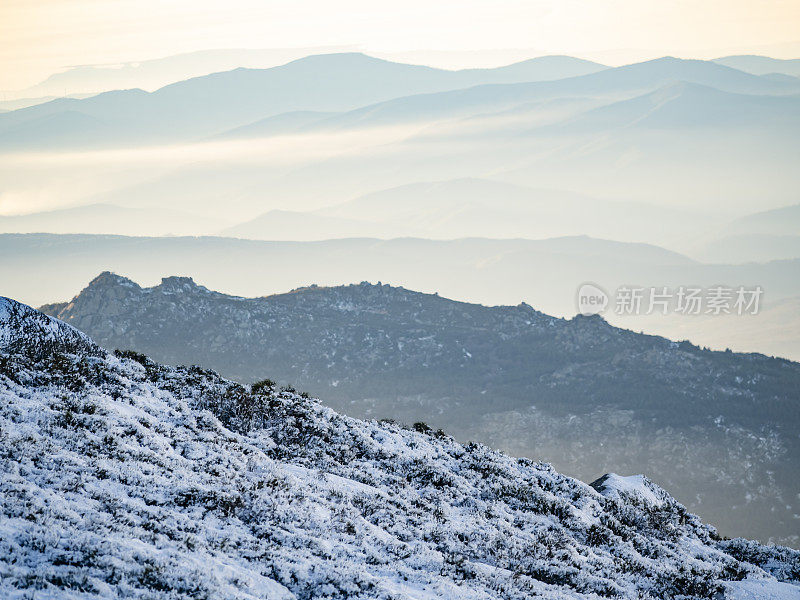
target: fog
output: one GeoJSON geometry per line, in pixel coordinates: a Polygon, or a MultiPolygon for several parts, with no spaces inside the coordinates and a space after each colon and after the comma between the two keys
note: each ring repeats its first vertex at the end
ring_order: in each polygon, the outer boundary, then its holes
{"type": "MultiPolygon", "coordinates": [[[[184,82],[153,92],[115,92],[84,100],[64,100],[0,115],[0,232],[148,236],[208,236],[290,242],[301,257],[281,276],[263,269],[260,258],[237,249],[237,274],[212,254],[233,242],[202,245],[202,261],[185,262],[188,244],[166,245],[154,269],[121,252],[86,261],[82,270],[51,276],[64,284],[39,293],[25,271],[45,268],[21,254],[6,270],[4,283],[22,299],[38,302],[66,299],[103,268],[143,279],[174,274],[201,276],[220,291],[256,295],[279,292],[301,285],[380,280],[471,301],[498,303],[526,302],[560,317],[574,314],[573,290],[582,282],[595,281],[609,287],[624,283],[766,285],[766,304],[781,307],[763,317],[760,328],[738,321],[647,319],[623,325],[725,347],[748,348],[794,356],[800,341],[793,324],[800,322],[792,297],[800,295],[788,282],[800,252],[796,165],[800,163],[800,80],[756,75],[710,62],[663,59],[616,68],[560,57],[497,69],[450,72],[385,62],[359,54],[319,56],[274,69],[229,72],[184,82]],[[598,246],[575,241],[542,257],[501,249],[452,259],[415,260],[382,250],[368,264],[348,251],[334,264],[317,254],[320,241],[352,238],[389,239],[453,240],[468,238],[544,240],[579,235],[631,244],[613,256],[595,257],[598,246]],[[636,257],[656,245],[663,253],[648,253],[643,268],[636,257]],[[790,321],[779,336],[770,322],[790,321]],[[565,78],[552,80],[556,68],[565,78]]],[[[448,245],[445,256],[458,256],[468,245],[448,245]]],[[[9,248],[27,242],[10,236],[9,248]]],[[[93,242],[80,251],[92,257],[93,242]]]]}
{"type": "MultiPolygon", "coordinates": [[[[248,216],[212,202],[196,201],[188,196],[194,187],[202,187],[203,183],[195,180],[194,174],[199,173],[210,179],[235,169],[241,187],[255,186],[266,173],[280,176],[333,157],[344,159],[361,155],[370,148],[402,139],[419,130],[413,126],[376,128],[363,131],[285,135],[252,140],[207,141],[197,143],[93,150],[49,152],[15,152],[0,154],[0,175],[5,185],[0,194],[0,205],[3,215],[19,215],[95,203],[104,196],[121,198],[117,205],[130,207],[184,205],[192,212],[226,217],[233,222],[248,216]],[[164,196],[155,197],[131,192],[129,187],[149,185],[164,196]],[[175,193],[181,197],[168,198],[175,193]],[[126,194],[138,197],[124,198],[126,194]]],[[[266,209],[295,207],[298,196],[291,198],[262,197],[266,209]]]]}

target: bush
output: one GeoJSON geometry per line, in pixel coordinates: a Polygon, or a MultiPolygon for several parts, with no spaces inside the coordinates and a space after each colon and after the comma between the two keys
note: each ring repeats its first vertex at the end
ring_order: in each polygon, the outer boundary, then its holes
{"type": "Polygon", "coordinates": [[[589,529],[587,533],[587,543],[592,546],[600,546],[608,544],[610,540],[609,530],[596,524],[593,524],[589,529]]]}
{"type": "Polygon", "coordinates": [[[125,350],[115,349],[114,354],[117,358],[122,359],[127,359],[132,360],[146,366],[148,364],[149,360],[147,356],[141,353],[131,350],[125,350]]]}
{"type": "Polygon", "coordinates": [[[269,394],[269,393],[273,392],[277,384],[273,380],[269,379],[264,379],[251,384],[251,392],[256,394],[265,393],[269,394]]]}
{"type": "Polygon", "coordinates": [[[430,434],[432,432],[432,428],[423,422],[416,422],[412,425],[412,429],[420,433],[430,434]]]}

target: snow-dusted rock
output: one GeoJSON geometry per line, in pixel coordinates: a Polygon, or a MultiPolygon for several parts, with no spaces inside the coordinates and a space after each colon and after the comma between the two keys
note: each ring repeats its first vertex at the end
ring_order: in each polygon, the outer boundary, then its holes
{"type": "Polygon", "coordinates": [[[642,501],[648,506],[657,507],[662,506],[668,499],[668,494],[662,489],[657,486],[643,475],[621,476],[614,473],[608,473],[589,484],[604,496],[620,499],[632,499],[642,501]]]}
{"type": "Polygon", "coordinates": [[[11,352],[24,352],[42,356],[56,352],[78,352],[92,354],[99,354],[103,352],[90,338],[73,327],[14,300],[0,296],[0,351],[11,352]]]}

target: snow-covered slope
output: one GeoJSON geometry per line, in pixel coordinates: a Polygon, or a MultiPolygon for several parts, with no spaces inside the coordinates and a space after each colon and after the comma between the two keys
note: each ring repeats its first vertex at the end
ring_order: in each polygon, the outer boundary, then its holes
{"type": "Polygon", "coordinates": [[[0,350],[8,352],[22,352],[36,356],[43,356],[57,351],[64,352],[94,354],[102,353],[101,349],[86,335],[59,320],[48,316],[28,306],[7,298],[0,296],[0,350]]]}
{"type": "Polygon", "coordinates": [[[5,299],[0,318],[0,596],[6,598],[460,598],[746,598],[751,597],[798,598],[800,552],[740,540],[724,541],[664,492],[645,479],[608,478],[595,489],[527,459],[516,459],[475,444],[460,445],[441,432],[347,418],[289,389],[277,390],[268,381],[247,388],[195,367],[163,367],[136,353],[106,354],[69,326],[5,299]]]}
{"type": "MultiPolygon", "coordinates": [[[[649,474],[694,513],[715,524],[724,535],[800,547],[800,475],[800,395],[800,364],[759,355],[718,352],[614,327],[599,317],[557,319],[526,305],[486,307],[386,285],[313,286],[267,297],[241,298],[210,291],[187,277],[165,277],[160,285],[144,288],[123,277],[104,272],[68,303],[43,306],[41,310],[82,330],[104,347],[135,350],[166,364],[199,364],[245,384],[268,376],[323,398],[326,405],[355,418],[389,418],[410,424],[421,420],[462,440],[481,442],[514,455],[551,461],[559,471],[589,482],[608,471],[649,474]]],[[[573,239],[563,245],[565,254],[583,247],[596,255],[600,247],[573,239]]],[[[451,251],[468,254],[470,248],[460,246],[451,251]]],[[[617,251],[607,247],[610,265],[617,251]]]]}

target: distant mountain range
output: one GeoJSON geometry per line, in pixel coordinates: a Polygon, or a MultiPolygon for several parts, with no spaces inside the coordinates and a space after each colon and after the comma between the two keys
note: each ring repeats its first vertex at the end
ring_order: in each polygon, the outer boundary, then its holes
{"type": "Polygon", "coordinates": [[[784,259],[800,258],[800,235],[741,234],[737,234],[718,238],[704,245],[701,257],[710,262],[724,262],[732,260],[739,263],[750,262],[763,262],[784,259]]]}
{"type": "MultiPolygon", "coordinates": [[[[1,269],[5,289],[38,302],[69,295],[98,269],[122,269],[150,282],[171,269],[192,269],[214,285],[249,294],[285,289],[317,280],[332,284],[342,281],[384,280],[489,303],[528,301],[559,315],[574,315],[574,289],[582,281],[660,285],[686,285],[686,280],[767,286],[763,304],[757,317],[697,317],[671,316],[608,317],[616,324],[680,339],[686,338],[717,349],[749,350],[800,360],[800,321],[796,307],[800,289],[780,277],[796,278],[796,261],[780,261],[799,255],[796,236],[764,234],[732,234],[712,218],[702,220],[680,213],[637,207],[582,204],[580,196],[550,193],[540,196],[524,188],[519,195],[541,211],[508,212],[506,219],[483,203],[500,196],[513,206],[514,189],[466,181],[413,185],[381,193],[368,203],[346,203],[332,212],[362,211],[365,217],[387,216],[385,221],[367,221],[316,213],[273,211],[252,222],[229,229],[228,234],[255,239],[358,237],[384,236],[386,240],[369,239],[300,244],[203,239],[143,239],[73,236],[7,236],[0,238],[7,261],[1,269]],[[690,248],[692,256],[717,265],[697,263],[677,255],[636,244],[617,244],[577,237],[544,241],[469,241],[391,240],[392,236],[424,232],[435,237],[471,228],[501,235],[503,225],[511,232],[536,234],[540,229],[561,226],[566,234],[586,228],[599,233],[623,235],[632,223],[639,232],[656,237],[659,226],[669,225],[673,232],[708,229],[690,248]],[[559,205],[575,215],[574,219],[560,219],[556,209],[536,203],[539,198],[560,198],[559,205]],[[464,209],[448,213],[448,191],[463,191],[464,209]],[[761,260],[772,263],[733,267],[729,261],[745,264],[761,260]],[[419,211],[419,219],[403,210],[405,205],[419,211]],[[42,273],[53,279],[31,278],[30,272],[42,273]],[[685,265],[685,276],[679,276],[680,265],[685,265]],[[421,228],[427,215],[429,228],[421,228]],[[460,273],[454,281],[448,273],[460,273]]],[[[120,231],[142,235],[157,223],[163,232],[179,232],[193,220],[158,210],[125,212],[111,207],[89,207],[0,220],[0,226],[25,230],[120,231]]],[[[788,227],[788,217],[774,221],[781,227],[788,227]]]]}
{"type": "Polygon", "coordinates": [[[51,95],[32,97],[22,97],[11,100],[4,100],[0,101],[0,111],[4,112],[11,111],[52,101],[61,98],[75,98],[79,99],[88,97],[95,94],[74,94],[64,95],[63,93],[60,95],[51,95]]]}
{"type": "Polygon", "coordinates": [[[797,203],[798,125],[798,81],[785,72],[791,64],[773,60],[764,75],[714,62],[664,58],[616,68],[556,56],[501,68],[446,71],[348,53],[309,57],[275,68],[226,71],[182,81],[154,91],[120,90],[83,100],[64,99],[0,115],[0,178],[9,182],[0,199],[2,211],[40,211],[0,218],[0,232],[98,233],[90,236],[2,235],[0,277],[5,292],[35,303],[67,298],[100,270],[116,270],[150,284],[171,273],[191,274],[214,288],[246,295],[280,291],[314,283],[331,285],[362,280],[381,281],[491,304],[526,301],[551,314],[573,315],[575,287],[588,280],[612,290],[620,285],[762,285],[765,311],[754,320],[729,320],[631,319],[624,326],[692,340],[715,348],[750,349],[787,357],[800,357],[800,340],[790,308],[800,295],[796,232],[789,209],[768,217],[766,225],[733,223],[735,218],[797,203]],[[107,152],[109,139],[120,147],[107,152]]]}
{"type": "Polygon", "coordinates": [[[348,51],[347,47],[322,46],[301,48],[245,49],[220,49],[204,50],[173,55],[155,59],[128,62],[120,64],[97,64],[72,66],[52,75],[21,93],[32,95],[96,94],[112,90],[138,88],[148,90],[153,90],[178,81],[242,67],[247,68],[265,68],[275,66],[313,54],[348,51]]]}
{"type": "MultiPolygon", "coordinates": [[[[259,49],[229,49],[205,50],[169,56],[162,58],[117,64],[82,65],[68,68],[17,94],[31,96],[93,94],[119,89],[129,89],[138,88],[152,91],[175,82],[239,68],[262,69],[276,66],[311,55],[351,52],[352,48],[345,46],[259,49]]],[[[499,68],[508,73],[524,71],[524,76],[539,80],[556,79],[566,76],[583,74],[596,68],[597,63],[565,56],[542,56],[499,68]],[[536,62],[532,70],[530,62],[536,62]]]]}
{"type": "Polygon", "coordinates": [[[751,55],[737,55],[719,58],[714,60],[714,62],[743,71],[758,75],[781,74],[787,75],[795,77],[800,77],[800,59],[777,59],[765,56],[751,55]]]}
{"type": "Polygon", "coordinates": [[[522,103],[564,97],[603,97],[614,101],[625,94],[641,93],[678,81],[713,87],[723,91],[744,94],[787,94],[800,92],[800,81],[776,81],[710,62],[667,58],[612,69],[570,57],[544,57],[493,69],[444,70],[390,62],[355,53],[311,56],[271,69],[240,69],[208,75],[174,83],[150,93],[139,90],[108,92],[82,100],[64,98],[0,115],[0,127],[4,148],[37,147],[47,143],[75,147],[89,145],[117,145],[196,139],[234,129],[245,126],[264,127],[259,121],[292,111],[353,111],[320,120],[319,127],[335,129],[393,124],[410,120],[430,120],[505,109],[522,103]]]}
{"type": "Polygon", "coordinates": [[[738,219],[729,225],[727,232],[735,234],[796,235],[800,229],[800,203],[789,206],[760,212],[738,219]]]}
{"type": "Polygon", "coordinates": [[[695,133],[699,130],[723,128],[728,132],[738,128],[764,131],[776,127],[788,127],[794,129],[800,126],[800,97],[794,95],[786,97],[780,96],[751,95],[725,92],[715,88],[691,83],[681,82],[667,85],[647,94],[594,109],[553,127],[565,133],[582,133],[637,128],[676,131],[690,129],[695,133]]]}
{"type": "Polygon", "coordinates": [[[465,178],[446,181],[418,182],[367,194],[344,203],[312,211],[272,210],[248,221],[226,228],[219,218],[204,217],[193,213],[155,207],[129,208],[105,204],[96,204],[16,216],[0,216],[0,233],[95,233],[133,235],[197,235],[210,234],[257,240],[282,241],[306,241],[364,237],[388,239],[402,237],[449,239],[472,237],[544,239],[549,237],[582,235],[624,241],[648,239],[657,244],[682,251],[705,262],[724,263],[763,262],[800,257],[795,232],[800,231],[795,206],[758,213],[723,222],[717,214],[675,209],[640,203],[610,201],[558,190],[535,188],[476,178],[465,178]]]}
{"type": "Polygon", "coordinates": [[[545,457],[561,469],[589,481],[612,466],[628,471],[646,471],[669,486],[691,509],[718,523],[723,532],[797,544],[800,537],[795,518],[800,446],[796,438],[800,364],[754,355],[711,352],[692,345],[614,328],[598,317],[553,318],[526,305],[488,308],[387,286],[365,284],[330,288],[306,288],[275,296],[247,299],[211,292],[187,278],[170,277],[154,288],[142,288],[127,279],[105,272],[70,302],[44,306],[42,310],[77,327],[105,346],[136,350],[168,364],[202,364],[240,381],[253,381],[268,375],[325,398],[335,408],[355,416],[429,422],[464,439],[475,439],[528,456],[545,457]]]}
{"type": "Polygon", "coordinates": [[[630,202],[615,202],[552,189],[541,189],[476,178],[465,178],[446,181],[418,182],[367,194],[344,203],[313,211],[272,210],[251,220],[226,228],[219,218],[204,217],[193,213],[156,207],[130,208],[106,204],[95,204],[25,215],[0,217],[0,233],[96,233],[134,235],[197,235],[210,234],[258,240],[323,240],[362,237],[380,238],[415,237],[446,239],[473,237],[541,239],[556,236],[588,235],[594,237],[624,241],[647,239],[663,246],[682,250],[701,260],[720,263],[760,262],[799,257],[792,236],[800,225],[793,227],[793,207],[760,213],[721,223],[719,215],[630,202]]]}
{"type": "Polygon", "coordinates": [[[614,242],[579,236],[544,240],[467,239],[443,241],[410,238],[383,240],[365,238],[309,242],[272,242],[210,237],[128,237],[104,235],[0,234],[0,277],[4,292],[37,304],[70,297],[100,271],[113,269],[150,284],[171,273],[191,274],[211,287],[246,296],[274,293],[317,282],[321,285],[337,285],[343,282],[379,281],[484,304],[516,304],[523,300],[548,313],[563,316],[575,315],[577,286],[592,281],[612,293],[621,285],[652,286],[760,286],[765,290],[760,314],[751,318],[715,317],[725,328],[710,326],[706,335],[704,321],[681,315],[621,317],[609,310],[606,317],[627,328],[652,331],[677,339],[688,339],[718,349],[734,347],[788,357],[800,357],[800,336],[796,335],[796,316],[786,322],[787,313],[773,313],[769,308],[784,300],[800,297],[800,259],[744,264],[705,264],[652,245],[614,242]],[[762,331],[750,325],[765,322],[762,331]]]}
{"type": "Polygon", "coordinates": [[[358,109],[320,122],[318,127],[335,129],[387,125],[424,120],[430,121],[504,110],[528,102],[577,97],[602,98],[608,101],[620,100],[628,96],[649,92],[664,86],[680,82],[699,85],[730,93],[745,94],[795,94],[800,91],[800,81],[779,82],[706,61],[674,59],[669,57],[621,67],[605,69],[596,73],[550,81],[501,85],[478,85],[472,88],[409,96],[358,109]]]}
{"type": "Polygon", "coordinates": [[[444,241],[417,239],[346,239],[321,242],[273,242],[211,237],[130,237],[99,235],[1,234],[0,249],[8,260],[0,262],[0,273],[5,289],[34,303],[71,296],[80,285],[108,266],[144,281],[156,281],[167,273],[190,273],[214,287],[248,295],[279,291],[318,282],[323,286],[355,281],[382,281],[488,304],[515,303],[524,300],[553,314],[568,315],[575,313],[575,293],[581,282],[594,281],[612,291],[624,283],[646,286],[713,285],[763,285],[772,301],[800,295],[800,261],[777,261],[766,264],[730,265],[707,265],[652,245],[616,242],[580,236],[542,240],[465,239],[444,241]],[[28,275],[35,270],[41,276],[33,279],[28,275]]]}
{"type": "Polygon", "coordinates": [[[545,57],[502,68],[449,71],[385,61],[357,53],[311,56],[269,69],[238,69],[199,77],[171,84],[150,93],[137,89],[104,93],[84,100],[62,99],[4,114],[0,122],[0,131],[3,135],[3,147],[33,147],[44,144],[68,144],[73,147],[96,144],[116,145],[199,138],[289,111],[342,111],[400,96],[464,88],[487,83],[509,83],[534,80],[553,69],[555,60],[565,76],[597,71],[604,66],[568,57],[545,57]],[[58,135],[45,135],[50,128],[56,128],[58,135]]]}
{"type": "Polygon", "coordinates": [[[720,262],[735,261],[741,263],[788,259],[800,257],[800,205],[796,204],[780,208],[755,213],[735,219],[723,225],[718,225],[695,243],[691,254],[701,260],[712,262],[720,262]]]}
{"type": "MultiPolygon", "coordinates": [[[[115,64],[84,65],[74,66],[53,74],[34,86],[15,94],[20,97],[25,96],[31,97],[97,94],[109,90],[138,88],[154,90],[174,82],[240,67],[251,68],[266,68],[314,54],[347,52],[353,49],[343,46],[337,47],[280,48],[268,49],[223,49],[205,50],[152,59],[115,64]]],[[[714,62],[756,75],[782,74],[796,77],[800,76],[800,59],[785,60],[755,55],[738,55],[718,58],[714,62]]],[[[564,57],[549,57],[541,57],[536,77],[540,80],[564,78],[564,57]]],[[[411,56],[398,62],[415,62],[411,56]]]]}
{"type": "Polygon", "coordinates": [[[351,201],[312,211],[272,210],[246,222],[226,227],[222,219],[157,207],[128,208],[103,203],[15,216],[0,216],[0,233],[87,233],[133,235],[212,235],[269,241],[311,241],[350,238],[391,238],[408,237],[447,239],[473,237],[538,239],[586,234],[593,237],[630,242],[642,239],[680,251],[704,262],[737,264],[800,258],[794,206],[723,221],[718,214],[675,209],[640,203],[610,201],[557,190],[540,189],[477,178],[465,178],[446,181],[418,182],[367,194],[351,201]]]}
{"type": "Polygon", "coordinates": [[[666,241],[686,240],[705,231],[715,218],[712,214],[704,218],[683,211],[642,204],[606,201],[576,193],[535,188],[476,178],[464,178],[446,181],[413,183],[367,194],[344,203],[313,211],[271,211],[252,220],[221,231],[221,235],[264,240],[298,239],[319,240],[349,237],[419,237],[441,239],[473,237],[538,239],[548,237],[586,234],[591,236],[627,241],[646,238],[662,244],[666,241]]]}
{"type": "MultiPolygon", "coordinates": [[[[543,57],[500,68],[452,71],[386,61],[355,53],[309,56],[275,68],[224,71],[171,84],[150,93],[139,90],[114,91],[81,100],[66,98],[0,114],[0,152],[25,161],[9,198],[24,208],[95,204],[140,208],[160,207],[220,220],[219,232],[237,223],[254,222],[225,234],[254,237],[273,220],[282,240],[288,235],[283,223],[307,222],[313,238],[352,236],[492,236],[510,222],[514,226],[500,236],[550,237],[572,233],[675,244],[682,252],[695,231],[714,230],[714,221],[797,202],[793,167],[800,159],[797,141],[800,78],[755,75],[715,62],[665,58],[614,68],[565,57],[543,57]],[[572,193],[599,201],[576,211],[569,201],[557,216],[560,226],[544,231],[556,213],[549,211],[535,228],[502,206],[503,190],[498,189],[497,209],[485,201],[479,211],[435,219],[432,227],[413,227],[402,221],[365,229],[359,222],[325,222],[323,211],[303,217],[292,213],[309,213],[383,191],[422,183],[483,180],[538,190],[554,190],[553,199],[572,193]],[[583,219],[602,204],[618,215],[623,206],[631,208],[630,226],[621,219],[583,219]],[[74,169],[52,169],[52,153],[74,157],[74,169]],[[637,205],[669,207],[677,212],[657,210],[634,215],[637,205]],[[114,146],[121,151],[105,154],[83,151],[114,146]],[[693,231],[672,235],[673,223],[693,231]],[[670,227],[654,227],[664,215],[670,227]],[[598,221],[608,225],[606,232],[593,227],[598,221]],[[487,223],[487,231],[475,231],[480,221],[487,223]],[[667,229],[672,239],[652,234],[667,229]],[[154,160],[156,147],[165,153],[154,160]]],[[[532,203],[538,211],[549,202],[541,193],[532,203]]],[[[170,225],[149,232],[190,231],[170,225]]]]}

